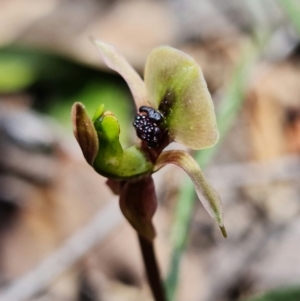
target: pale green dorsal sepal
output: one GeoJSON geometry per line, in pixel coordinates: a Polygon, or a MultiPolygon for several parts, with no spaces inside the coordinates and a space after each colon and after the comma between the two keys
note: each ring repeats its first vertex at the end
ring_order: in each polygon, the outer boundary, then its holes
{"type": "Polygon", "coordinates": [[[181,143],[193,149],[199,149],[211,147],[216,143],[219,137],[213,103],[201,70],[193,58],[182,52],[173,48],[166,46],[155,48],[152,52],[151,52],[146,63],[145,74],[145,82],[149,100],[153,107],[160,110],[165,116],[168,127],[171,140],[181,143]]]}

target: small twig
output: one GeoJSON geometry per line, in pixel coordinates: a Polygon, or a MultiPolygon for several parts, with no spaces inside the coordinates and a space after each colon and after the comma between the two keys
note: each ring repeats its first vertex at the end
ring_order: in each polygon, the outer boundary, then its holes
{"type": "Polygon", "coordinates": [[[153,295],[155,299],[155,301],[167,301],[166,299],[164,290],[162,282],[160,276],[160,274],[155,254],[154,246],[153,241],[151,241],[145,238],[140,235],[138,235],[141,250],[146,271],[149,284],[153,295]]]}

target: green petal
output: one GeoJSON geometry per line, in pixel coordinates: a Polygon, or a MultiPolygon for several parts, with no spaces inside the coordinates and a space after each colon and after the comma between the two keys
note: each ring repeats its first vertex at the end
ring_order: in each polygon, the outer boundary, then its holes
{"type": "Polygon", "coordinates": [[[97,47],[100,51],[102,57],[104,61],[107,66],[121,75],[127,83],[130,89],[136,104],[137,109],[143,105],[148,106],[146,91],[144,82],[139,75],[131,66],[123,56],[112,46],[101,41],[94,39],[93,42],[97,47]]]}
{"type": "Polygon", "coordinates": [[[220,198],[218,194],[206,179],[203,174],[199,166],[195,160],[187,153],[183,151],[166,151],[161,153],[156,162],[154,170],[155,172],[167,164],[174,164],[182,168],[189,176],[194,183],[196,192],[200,200],[205,208],[208,212],[215,220],[219,225],[223,235],[225,237],[227,236],[225,228],[223,224],[222,211],[222,206],[220,198]]]}
{"type": "Polygon", "coordinates": [[[182,52],[173,48],[164,45],[153,50],[149,56],[146,64],[145,73],[145,82],[150,104],[165,115],[169,130],[169,135],[172,140],[183,144],[193,149],[200,149],[213,146],[217,141],[219,137],[213,103],[201,70],[193,58],[182,52]]]}
{"type": "Polygon", "coordinates": [[[152,171],[153,165],[147,155],[141,150],[139,146],[133,146],[123,149],[119,140],[120,128],[118,121],[112,112],[104,111],[104,113],[93,122],[97,133],[100,147],[93,164],[94,169],[100,174],[108,178],[122,180],[137,177],[141,175],[148,174],[152,171]]]}
{"type": "Polygon", "coordinates": [[[89,117],[87,113],[83,104],[76,102],[72,107],[71,115],[73,127],[73,131],[76,138],[82,150],[84,156],[87,162],[91,165],[93,165],[94,160],[97,154],[99,148],[99,144],[96,131],[94,125],[92,121],[89,117]]]}

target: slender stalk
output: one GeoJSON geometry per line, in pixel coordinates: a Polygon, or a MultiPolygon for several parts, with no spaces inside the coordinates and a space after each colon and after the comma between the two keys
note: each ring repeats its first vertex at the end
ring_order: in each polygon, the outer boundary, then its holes
{"type": "Polygon", "coordinates": [[[150,286],[155,301],[167,301],[166,299],[162,281],[161,281],[159,269],[156,258],[153,241],[151,241],[138,234],[138,237],[142,254],[144,264],[147,276],[148,282],[150,286]]]}
{"type": "Polygon", "coordinates": [[[125,217],[126,217],[138,234],[138,238],[141,250],[148,281],[155,301],[166,301],[165,294],[159,271],[154,248],[153,240],[155,236],[155,230],[152,221],[152,219],[157,207],[157,199],[153,179],[149,174],[136,180],[126,181],[120,192],[120,207],[125,217]]]}

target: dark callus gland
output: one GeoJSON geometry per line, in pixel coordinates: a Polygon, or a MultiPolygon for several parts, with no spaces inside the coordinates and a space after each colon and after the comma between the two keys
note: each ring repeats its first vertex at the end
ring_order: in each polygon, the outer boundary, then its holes
{"type": "Polygon", "coordinates": [[[162,114],[154,109],[150,107],[143,106],[139,108],[139,112],[136,116],[133,125],[135,127],[137,135],[140,139],[147,142],[149,147],[154,148],[158,146],[161,141],[163,135],[165,131],[164,126],[164,118],[162,114]]]}

